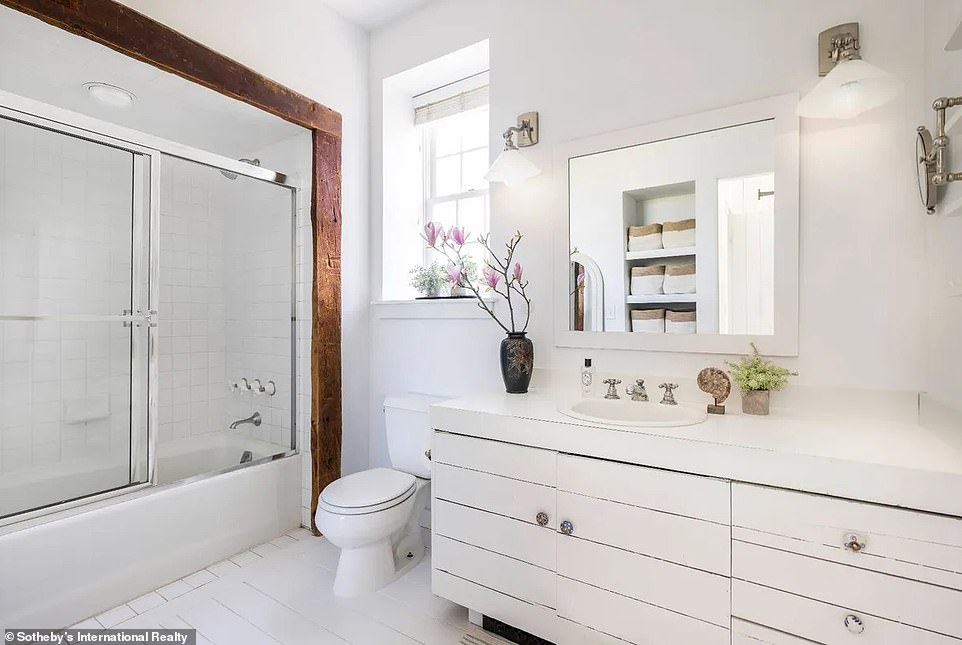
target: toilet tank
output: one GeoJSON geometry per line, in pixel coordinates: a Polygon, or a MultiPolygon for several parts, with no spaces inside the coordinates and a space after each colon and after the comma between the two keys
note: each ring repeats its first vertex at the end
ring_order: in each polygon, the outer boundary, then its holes
{"type": "Polygon", "coordinates": [[[387,397],[384,402],[385,422],[388,449],[393,468],[426,479],[431,477],[431,464],[425,453],[431,446],[432,431],[429,420],[429,406],[445,399],[441,397],[418,394],[407,394],[387,397]]]}

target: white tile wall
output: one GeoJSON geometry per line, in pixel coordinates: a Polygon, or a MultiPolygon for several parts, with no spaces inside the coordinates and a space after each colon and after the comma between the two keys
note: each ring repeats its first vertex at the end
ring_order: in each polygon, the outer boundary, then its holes
{"type": "MultiPolygon", "coordinates": [[[[131,205],[132,155],[127,152],[0,118],[0,314],[118,315],[130,306],[131,205]]],[[[129,441],[130,330],[118,323],[98,322],[0,322],[0,486],[5,476],[28,477],[31,469],[42,470],[93,458],[110,465],[127,461],[129,441]]]]}

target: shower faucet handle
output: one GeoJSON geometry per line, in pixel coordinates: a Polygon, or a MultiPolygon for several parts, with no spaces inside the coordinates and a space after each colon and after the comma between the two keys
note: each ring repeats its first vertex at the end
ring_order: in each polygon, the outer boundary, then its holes
{"type": "Polygon", "coordinates": [[[262,393],[266,392],[266,387],[261,383],[260,379],[254,379],[252,383],[252,390],[258,393],[262,393]]]}

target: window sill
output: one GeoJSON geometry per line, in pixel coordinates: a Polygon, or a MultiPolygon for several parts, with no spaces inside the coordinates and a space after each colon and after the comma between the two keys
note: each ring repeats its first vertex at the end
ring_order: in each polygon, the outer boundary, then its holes
{"type": "MultiPolygon", "coordinates": [[[[449,299],[386,301],[376,301],[371,303],[374,318],[384,319],[488,319],[489,315],[479,307],[477,301],[473,299],[449,299]]],[[[489,306],[496,306],[493,300],[485,299],[489,306]]]]}

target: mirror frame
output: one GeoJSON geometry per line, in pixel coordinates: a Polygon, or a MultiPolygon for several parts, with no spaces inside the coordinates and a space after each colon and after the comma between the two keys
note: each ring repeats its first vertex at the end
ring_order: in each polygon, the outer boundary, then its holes
{"type": "Polygon", "coordinates": [[[554,315],[555,345],[559,347],[721,354],[744,354],[754,342],[761,353],[776,356],[798,356],[799,278],[799,121],[797,112],[798,94],[786,94],[566,142],[558,145],[555,151],[555,176],[560,197],[556,224],[554,270],[554,315]],[[569,303],[568,282],[570,238],[569,207],[569,159],[746,124],[773,119],[775,127],[775,268],[775,334],[770,336],[713,334],[709,335],[650,334],[626,332],[584,332],[569,330],[569,303]]]}

